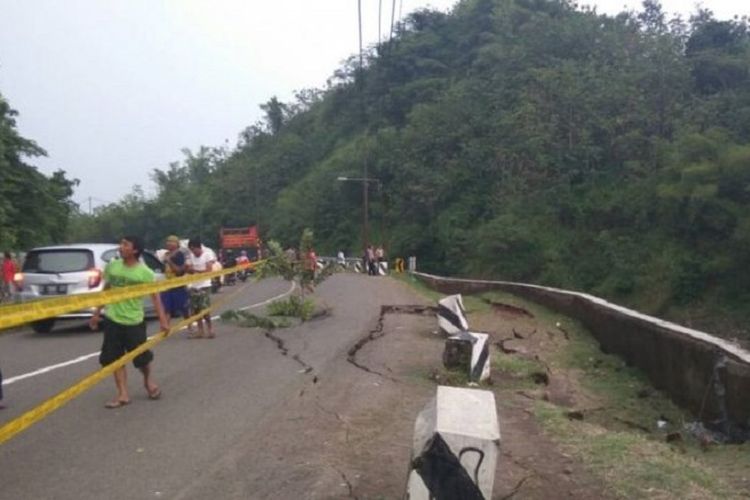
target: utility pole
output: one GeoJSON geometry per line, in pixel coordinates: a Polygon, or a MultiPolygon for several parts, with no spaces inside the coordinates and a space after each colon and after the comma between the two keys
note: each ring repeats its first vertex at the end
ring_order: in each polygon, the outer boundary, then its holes
{"type": "Polygon", "coordinates": [[[88,211],[90,216],[93,215],[92,208],[92,198],[90,195],[88,198],[88,211]]]}
{"type": "MultiPolygon", "coordinates": [[[[363,245],[365,250],[369,244],[369,222],[368,217],[369,205],[368,174],[368,168],[367,153],[366,148],[363,152],[364,157],[363,162],[363,245]]],[[[365,123],[365,109],[364,100],[363,77],[363,59],[362,36],[362,27],[361,0],[358,0],[358,15],[359,37],[359,80],[360,102],[360,115],[364,126],[365,123]]]]}

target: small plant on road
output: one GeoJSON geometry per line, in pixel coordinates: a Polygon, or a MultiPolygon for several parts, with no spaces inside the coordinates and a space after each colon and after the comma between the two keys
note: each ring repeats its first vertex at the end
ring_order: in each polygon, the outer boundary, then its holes
{"type": "Polygon", "coordinates": [[[270,316],[276,316],[295,317],[299,318],[303,321],[307,321],[312,318],[313,314],[315,311],[315,304],[313,300],[309,299],[303,299],[297,296],[293,296],[286,300],[277,300],[268,305],[267,311],[270,316]]]}
{"type": "Polygon", "coordinates": [[[228,310],[221,314],[222,321],[230,321],[247,328],[262,328],[270,330],[278,328],[286,328],[292,326],[292,321],[286,317],[281,318],[277,317],[272,318],[255,315],[246,311],[232,310],[228,310]]]}
{"type": "Polygon", "coordinates": [[[291,258],[277,241],[272,240],[268,242],[268,253],[266,259],[257,266],[256,271],[257,280],[274,276],[280,276],[285,280],[295,282],[298,286],[299,299],[304,300],[306,290],[312,290],[313,286],[318,284],[332,274],[331,272],[317,272],[308,270],[310,265],[306,257],[313,248],[313,232],[307,227],[302,233],[298,253],[299,258],[291,258]]]}

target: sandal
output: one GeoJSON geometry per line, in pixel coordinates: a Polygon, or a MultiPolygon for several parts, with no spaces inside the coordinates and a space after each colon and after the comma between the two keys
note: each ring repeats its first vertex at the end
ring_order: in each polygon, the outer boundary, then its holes
{"type": "Polygon", "coordinates": [[[156,400],[160,399],[162,394],[161,390],[158,386],[154,391],[148,391],[148,398],[152,400],[156,400]]]}
{"type": "Polygon", "coordinates": [[[129,404],[130,404],[130,400],[112,400],[114,401],[110,401],[105,404],[105,408],[109,409],[113,409],[120,408],[129,404]]]}

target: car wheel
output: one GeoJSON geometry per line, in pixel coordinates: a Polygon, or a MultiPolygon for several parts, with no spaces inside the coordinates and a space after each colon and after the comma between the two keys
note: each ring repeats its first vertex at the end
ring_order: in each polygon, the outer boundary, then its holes
{"type": "Polygon", "coordinates": [[[37,333],[49,333],[53,328],[55,323],[55,319],[43,319],[45,320],[36,321],[31,323],[32,329],[37,333]]]}

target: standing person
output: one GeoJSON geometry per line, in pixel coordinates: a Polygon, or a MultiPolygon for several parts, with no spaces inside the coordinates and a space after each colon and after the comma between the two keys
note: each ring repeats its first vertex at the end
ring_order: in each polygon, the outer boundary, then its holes
{"type": "Polygon", "coordinates": [[[250,274],[250,270],[249,265],[251,262],[249,258],[246,250],[241,250],[240,255],[236,258],[235,265],[240,266],[244,266],[237,274],[241,281],[245,282],[250,274]]]}
{"type": "Polygon", "coordinates": [[[337,262],[341,269],[345,269],[346,265],[346,260],[345,255],[343,251],[339,250],[337,253],[337,262]]]}
{"type": "MultiPolygon", "coordinates": [[[[187,273],[192,274],[206,273],[210,272],[215,261],[215,257],[204,250],[201,240],[198,238],[193,238],[188,243],[188,248],[190,253],[186,262],[186,267],[187,273]]],[[[211,279],[200,280],[189,285],[189,297],[191,314],[194,315],[210,307],[211,279]]],[[[210,311],[207,311],[203,317],[197,321],[198,332],[194,334],[190,334],[189,338],[200,338],[204,337],[204,324],[205,322],[206,337],[211,338],[215,337],[212,327],[210,311]]]]}
{"type": "MultiPolygon", "coordinates": [[[[135,349],[147,341],[143,302],[140,297],[126,300],[108,305],[105,310],[104,337],[99,360],[102,366],[108,365],[120,358],[126,353],[135,349]]],[[[154,272],[139,260],[143,250],[142,239],[134,236],[126,236],[121,239],[119,251],[121,258],[110,261],[105,268],[104,273],[105,288],[117,288],[144,283],[149,283],[155,280],[154,272]]],[[[135,357],[132,364],[143,373],[143,382],[149,398],[153,400],[160,399],[162,389],[153,381],[152,374],[153,353],[149,350],[135,357]]],[[[105,404],[106,408],[118,408],[131,403],[128,392],[126,367],[122,366],[113,373],[117,392],[115,399],[105,404]]],[[[152,294],[151,297],[160,322],[161,330],[169,330],[169,325],[158,294],[152,294]]],[[[101,318],[101,306],[95,312],[90,321],[90,328],[97,330],[101,318]]]]}
{"type": "Polygon", "coordinates": [[[317,256],[313,248],[311,246],[305,255],[303,266],[304,264],[302,282],[305,289],[312,293],[314,292],[315,278],[315,272],[317,268],[317,256]]]}
{"type": "Polygon", "coordinates": [[[14,286],[14,276],[19,271],[11,253],[6,251],[4,254],[4,258],[2,266],[2,289],[0,295],[0,302],[7,299],[8,300],[12,297],[14,286]]]}
{"type": "Polygon", "coordinates": [[[368,272],[368,275],[373,276],[377,276],[376,267],[376,260],[375,253],[372,246],[368,244],[366,251],[366,260],[368,272]]]}
{"type": "MultiPolygon", "coordinates": [[[[163,261],[165,265],[165,278],[170,279],[183,276],[186,271],[186,257],[180,246],[179,237],[172,235],[166,238],[165,244],[167,252],[163,257],[163,261]]],[[[180,286],[161,293],[160,296],[168,322],[173,318],[177,317],[188,318],[188,295],[186,286],[180,286]]]]}
{"type": "Polygon", "coordinates": [[[236,265],[242,265],[249,264],[250,260],[247,254],[247,250],[242,250],[239,255],[236,259],[236,265]]]}
{"type": "Polygon", "coordinates": [[[297,253],[295,249],[291,247],[289,247],[284,253],[286,258],[289,262],[293,270],[296,266],[297,265],[296,260],[297,262],[297,253]]]}

